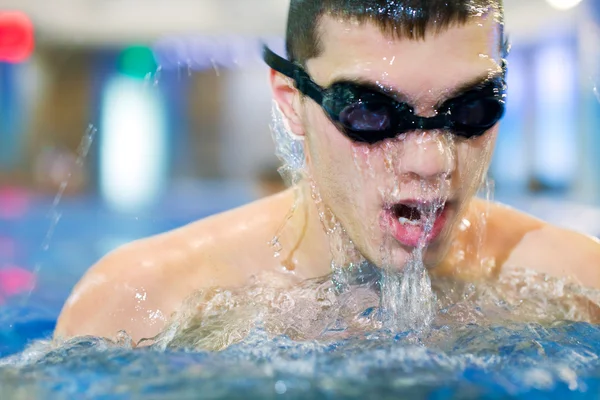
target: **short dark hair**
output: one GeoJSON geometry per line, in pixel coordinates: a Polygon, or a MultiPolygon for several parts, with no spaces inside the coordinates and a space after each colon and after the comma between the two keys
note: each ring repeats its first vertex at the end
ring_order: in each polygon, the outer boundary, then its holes
{"type": "MultiPolygon", "coordinates": [[[[471,17],[485,13],[491,8],[497,13],[501,25],[503,14],[502,0],[291,0],[288,19],[286,39],[286,47],[288,59],[301,65],[305,65],[306,61],[319,55],[321,51],[319,32],[319,23],[324,15],[356,21],[360,23],[370,22],[375,24],[385,33],[397,38],[424,39],[427,32],[433,30],[439,32],[453,25],[462,25],[471,17]]],[[[500,46],[506,45],[502,35],[500,46]]]]}

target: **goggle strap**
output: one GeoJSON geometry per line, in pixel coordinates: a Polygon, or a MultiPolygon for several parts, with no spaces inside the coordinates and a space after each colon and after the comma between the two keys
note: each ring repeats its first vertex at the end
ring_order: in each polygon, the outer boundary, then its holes
{"type": "Polygon", "coordinates": [[[312,81],[310,77],[302,68],[272,52],[266,45],[263,45],[263,58],[267,65],[271,68],[294,80],[296,86],[300,92],[311,98],[320,105],[322,104],[323,98],[322,90],[312,81]]]}

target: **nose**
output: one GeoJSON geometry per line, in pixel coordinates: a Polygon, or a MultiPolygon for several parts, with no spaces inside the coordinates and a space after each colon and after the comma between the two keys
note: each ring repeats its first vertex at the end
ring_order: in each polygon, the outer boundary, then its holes
{"type": "Polygon", "coordinates": [[[454,145],[451,138],[447,135],[442,133],[425,131],[408,132],[403,139],[403,144],[402,169],[404,173],[417,176],[421,179],[429,180],[440,179],[446,179],[451,175],[455,168],[455,152],[454,145]]]}

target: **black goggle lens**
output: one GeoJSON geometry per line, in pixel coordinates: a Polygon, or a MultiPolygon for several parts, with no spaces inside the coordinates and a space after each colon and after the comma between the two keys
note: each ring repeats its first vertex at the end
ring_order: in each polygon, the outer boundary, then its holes
{"type": "Polygon", "coordinates": [[[391,129],[391,114],[389,108],[381,104],[362,102],[345,107],[339,115],[339,120],[342,125],[353,131],[362,131],[366,132],[375,131],[385,131],[391,129]]]}
{"type": "MultiPolygon", "coordinates": [[[[355,86],[347,84],[339,84],[330,88],[325,96],[323,105],[330,117],[342,132],[352,139],[358,141],[372,144],[384,139],[393,137],[411,130],[420,129],[418,122],[419,117],[415,117],[411,107],[404,103],[398,102],[388,96],[355,86]]],[[[428,129],[448,129],[458,136],[470,138],[482,135],[500,120],[504,112],[504,102],[501,96],[491,96],[482,89],[482,93],[474,91],[447,102],[441,121],[428,129]]]]}
{"type": "Polygon", "coordinates": [[[483,98],[479,99],[474,99],[457,107],[453,111],[453,119],[455,123],[454,130],[460,135],[468,138],[481,135],[496,124],[502,118],[505,108],[503,103],[497,99],[493,98],[483,98]]]}

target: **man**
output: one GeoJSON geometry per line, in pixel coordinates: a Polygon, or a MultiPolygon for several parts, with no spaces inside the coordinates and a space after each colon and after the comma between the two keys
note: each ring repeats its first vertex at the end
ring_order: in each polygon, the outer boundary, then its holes
{"type": "Polygon", "coordinates": [[[75,288],[58,321],[56,336],[92,335],[114,337],[119,330],[125,330],[136,340],[157,334],[190,293],[208,287],[241,287],[265,273],[286,284],[331,274],[332,257],[339,266],[340,246],[359,258],[400,271],[419,249],[424,249],[423,262],[432,274],[470,280],[493,279],[513,268],[526,268],[600,288],[600,245],[596,240],[552,226],[514,210],[473,198],[486,174],[504,107],[505,85],[504,47],[501,3],[489,0],[291,0],[287,36],[288,61],[265,48],[265,59],[271,67],[270,80],[275,100],[291,136],[303,142],[304,164],[296,187],[248,205],[118,249],[95,265],[75,288]],[[275,235],[278,255],[269,244],[275,235]]]}

